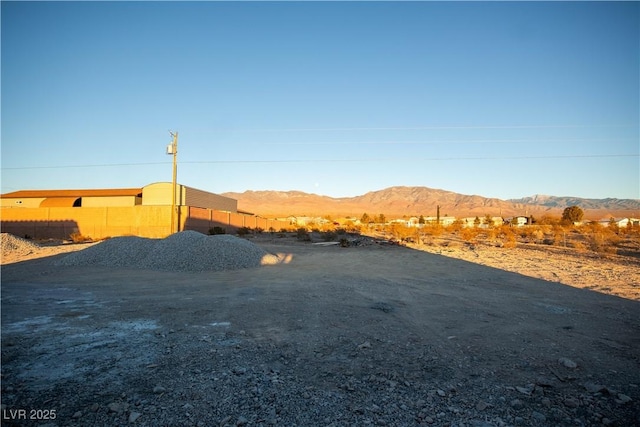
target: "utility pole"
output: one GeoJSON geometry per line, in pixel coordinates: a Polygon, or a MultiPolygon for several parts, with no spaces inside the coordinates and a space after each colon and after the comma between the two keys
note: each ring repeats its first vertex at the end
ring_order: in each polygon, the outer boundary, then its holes
{"type": "Polygon", "coordinates": [[[176,199],[177,183],[177,158],[178,136],[178,132],[173,132],[171,131],[169,132],[172,137],[172,143],[167,146],[167,154],[173,155],[173,163],[172,186],[172,196],[171,219],[171,232],[172,234],[179,231],[179,223],[178,225],[179,216],[177,212],[177,203],[176,199]]]}

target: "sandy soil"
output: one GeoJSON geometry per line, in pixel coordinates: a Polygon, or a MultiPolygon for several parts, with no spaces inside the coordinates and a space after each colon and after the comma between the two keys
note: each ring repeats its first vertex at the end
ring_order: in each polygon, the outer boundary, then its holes
{"type": "Polygon", "coordinates": [[[193,273],[55,266],[57,248],[47,248],[16,263],[2,257],[2,425],[236,425],[311,425],[565,426],[640,425],[640,304],[638,300],[638,264],[632,260],[592,259],[526,249],[448,248],[437,245],[427,251],[375,243],[352,247],[326,246],[264,236],[255,241],[270,252],[289,254],[287,263],[245,270],[193,273]]]}
{"type": "Polygon", "coordinates": [[[519,243],[517,248],[502,248],[486,245],[467,245],[459,243],[453,243],[449,240],[441,240],[429,245],[408,245],[415,249],[501,269],[544,280],[583,289],[587,289],[640,301],[640,257],[621,256],[591,252],[578,252],[574,250],[542,245],[519,243]]]}

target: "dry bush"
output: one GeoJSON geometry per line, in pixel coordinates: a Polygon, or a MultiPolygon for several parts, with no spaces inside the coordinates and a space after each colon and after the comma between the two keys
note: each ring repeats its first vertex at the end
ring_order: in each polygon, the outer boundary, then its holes
{"type": "Polygon", "coordinates": [[[496,229],[497,236],[503,247],[508,248],[515,248],[517,245],[517,236],[513,228],[508,225],[503,225],[496,229]]]}
{"type": "Polygon", "coordinates": [[[443,226],[439,224],[425,224],[423,228],[421,229],[423,234],[436,237],[441,236],[444,232],[445,231],[443,226]]]}
{"type": "Polygon", "coordinates": [[[74,232],[70,234],[70,238],[73,243],[82,243],[91,242],[92,238],[91,237],[82,235],[80,232],[74,232]]]}
{"type": "Polygon", "coordinates": [[[583,253],[587,251],[587,245],[583,242],[578,240],[574,240],[571,242],[571,246],[577,251],[575,252],[583,253]]]}
{"type": "Polygon", "coordinates": [[[544,239],[544,233],[540,227],[535,225],[529,225],[524,227],[519,227],[517,230],[519,237],[523,239],[526,242],[531,242],[536,243],[544,239]]]}
{"type": "Polygon", "coordinates": [[[558,224],[552,226],[551,235],[552,233],[553,239],[553,245],[558,246],[566,246],[566,242],[567,230],[566,228],[558,224]]]}
{"type": "Polygon", "coordinates": [[[460,231],[460,235],[463,240],[467,242],[472,242],[476,241],[478,237],[479,231],[475,227],[473,228],[464,228],[460,231]]]}
{"type": "Polygon", "coordinates": [[[458,219],[457,219],[450,225],[447,228],[448,231],[453,233],[461,231],[464,228],[462,220],[458,219]]]}

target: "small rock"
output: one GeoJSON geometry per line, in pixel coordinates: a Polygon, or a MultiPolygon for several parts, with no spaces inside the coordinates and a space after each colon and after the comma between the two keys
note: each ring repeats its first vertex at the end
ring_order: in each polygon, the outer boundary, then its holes
{"type": "Polygon", "coordinates": [[[542,387],[551,387],[553,386],[553,382],[550,378],[544,377],[538,377],[536,380],[536,385],[542,387]]]}
{"type": "Polygon", "coordinates": [[[142,414],[138,412],[131,412],[129,415],[128,419],[129,423],[135,423],[136,421],[142,414]]]}
{"type": "Polygon", "coordinates": [[[424,418],[424,421],[429,424],[433,424],[435,421],[432,417],[428,416],[424,418]]]}
{"type": "Polygon", "coordinates": [[[123,411],[123,406],[121,403],[117,402],[113,402],[109,404],[108,403],[108,408],[111,412],[122,413],[123,411]]]}
{"type": "Polygon", "coordinates": [[[606,390],[606,387],[602,385],[593,383],[585,383],[584,386],[587,391],[591,393],[598,393],[602,391],[606,390]]]}
{"type": "Polygon", "coordinates": [[[187,403],[182,406],[182,409],[186,410],[190,410],[193,409],[193,405],[189,404],[191,403],[187,403]]]}
{"type": "Polygon", "coordinates": [[[240,416],[236,422],[236,426],[243,426],[247,424],[248,422],[247,418],[243,417],[245,416],[240,416]]]}
{"type": "Polygon", "coordinates": [[[167,390],[163,387],[158,385],[153,388],[153,393],[160,394],[165,392],[167,390]]]}
{"type": "Polygon", "coordinates": [[[530,395],[533,390],[536,387],[532,384],[525,387],[516,386],[516,390],[521,393],[523,394],[530,395]]]}
{"type": "Polygon", "coordinates": [[[612,421],[608,418],[604,417],[606,418],[602,418],[601,423],[602,421],[602,425],[607,426],[611,425],[612,423],[612,421]]]}
{"type": "Polygon", "coordinates": [[[558,358],[558,363],[565,367],[570,369],[574,369],[577,368],[577,363],[567,358],[563,357],[559,359],[558,358]]]}
{"type": "Polygon", "coordinates": [[[579,400],[574,398],[566,398],[564,401],[564,405],[570,408],[576,408],[581,405],[580,404],[579,400]]]}
{"type": "Polygon", "coordinates": [[[482,400],[480,400],[476,405],[476,410],[481,411],[485,410],[488,406],[488,404],[482,400]]]}
{"type": "Polygon", "coordinates": [[[438,395],[442,397],[446,396],[446,394],[443,390],[439,389],[436,391],[438,395]]]}
{"type": "Polygon", "coordinates": [[[72,418],[81,418],[83,414],[81,411],[76,411],[72,416],[72,418]]]}
{"type": "Polygon", "coordinates": [[[236,367],[232,369],[232,372],[236,375],[244,375],[247,371],[248,370],[244,367],[236,367]]]}
{"type": "Polygon", "coordinates": [[[543,414],[539,412],[535,411],[532,412],[532,417],[538,421],[542,422],[546,421],[546,416],[543,414]]]}
{"type": "Polygon", "coordinates": [[[511,407],[517,410],[521,409],[524,407],[524,403],[519,399],[513,399],[510,403],[511,407]]]}
{"type": "Polygon", "coordinates": [[[620,403],[624,404],[632,401],[632,398],[624,394],[620,393],[618,395],[618,399],[620,403]]]}
{"type": "Polygon", "coordinates": [[[366,349],[371,348],[371,343],[369,341],[365,341],[365,342],[359,345],[358,344],[358,349],[366,349]]]}

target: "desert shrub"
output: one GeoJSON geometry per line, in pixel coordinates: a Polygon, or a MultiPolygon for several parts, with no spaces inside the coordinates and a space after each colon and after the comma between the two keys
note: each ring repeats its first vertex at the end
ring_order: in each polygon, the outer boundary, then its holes
{"type": "Polygon", "coordinates": [[[213,226],[215,227],[209,228],[208,233],[210,235],[217,235],[226,234],[226,230],[222,227],[218,226],[213,226]]]}
{"type": "Polygon", "coordinates": [[[426,224],[422,229],[422,233],[427,235],[434,236],[434,237],[441,236],[444,232],[444,227],[440,224],[426,224]]]}
{"type": "Polygon", "coordinates": [[[238,236],[244,236],[248,234],[251,234],[251,228],[249,227],[239,227],[236,232],[238,236]]]}
{"type": "Polygon", "coordinates": [[[566,246],[566,239],[567,229],[559,225],[553,225],[552,228],[551,232],[553,237],[553,245],[560,246],[566,246]]]}
{"type": "Polygon", "coordinates": [[[515,248],[517,245],[517,236],[512,227],[506,225],[502,225],[498,230],[498,235],[501,241],[503,247],[508,248],[515,248]]]}
{"type": "Polygon", "coordinates": [[[414,242],[419,240],[419,231],[417,228],[409,227],[403,224],[393,223],[387,227],[387,232],[391,234],[394,238],[400,241],[409,242],[414,242]]]}
{"type": "Polygon", "coordinates": [[[92,241],[91,237],[82,235],[80,232],[74,232],[70,234],[70,238],[72,242],[77,243],[83,243],[92,241]]]}
{"type": "Polygon", "coordinates": [[[452,224],[447,227],[448,229],[448,231],[453,232],[453,233],[461,231],[463,228],[463,221],[459,219],[456,219],[452,224]]]}
{"type": "Polygon", "coordinates": [[[341,238],[340,241],[340,246],[343,247],[349,247],[350,245],[349,240],[345,238],[341,238]]]}
{"type": "Polygon", "coordinates": [[[337,237],[337,233],[330,231],[326,231],[322,233],[321,232],[322,239],[327,242],[332,241],[337,237]]]}
{"type": "Polygon", "coordinates": [[[477,228],[465,227],[460,231],[460,235],[463,240],[467,242],[471,242],[476,240],[478,236],[479,233],[477,228]]]}
{"type": "Polygon", "coordinates": [[[311,239],[309,234],[305,228],[298,228],[296,232],[297,239],[301,241],[310,241],[311,239]]]}
{"type": "Polygon", "coordinates": [[[586,244],[582,241],[578,240],[573,240],[571,241],[571,245],[577,252],[581,253],[586,252],[587,248],[586,244]]]}

